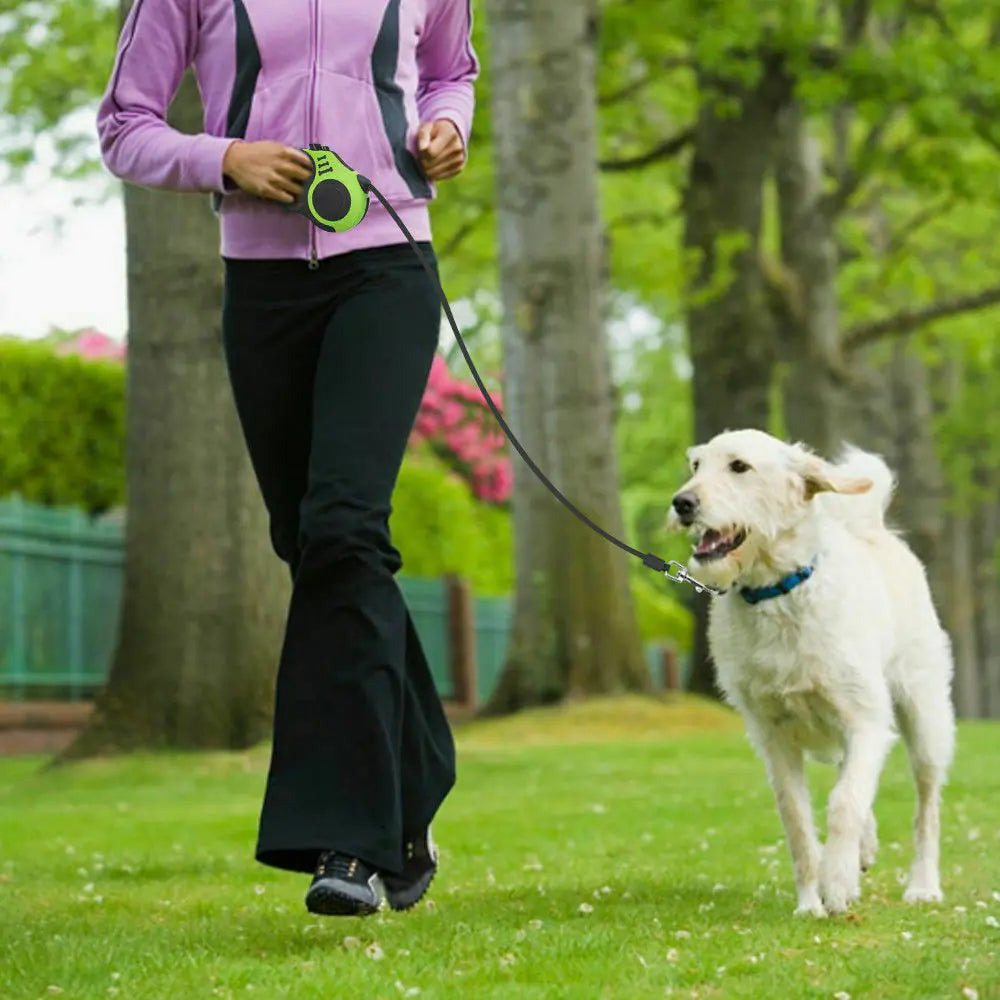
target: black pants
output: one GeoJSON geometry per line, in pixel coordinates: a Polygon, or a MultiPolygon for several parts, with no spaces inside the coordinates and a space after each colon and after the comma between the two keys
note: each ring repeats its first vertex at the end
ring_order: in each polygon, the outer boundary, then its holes
{"type": "Polygon", "coordinates": [[[293,588],[278,672],[272,753],[255,857],[262,863],[293,871],[312,871],[321,851],[337,849],[390,873],[401,869],[403,841],[425,829],[455,781],[454,742],[421,645],[394,575],[403,564],[389,533],[390,501],[438,341],[440,314],[437,293],[408,245],[353,252],[321,261],[317,271],[296,260],[226,260],[223,335],[230,380],[249,453],[269,515],[273,548],[292,570],[293,588]]]}

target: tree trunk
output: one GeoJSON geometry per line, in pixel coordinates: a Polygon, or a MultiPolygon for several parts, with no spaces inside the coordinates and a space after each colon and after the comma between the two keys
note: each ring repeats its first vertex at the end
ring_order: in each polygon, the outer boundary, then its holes
{"type": "MultiPolygon", "coordinates": [[[[965,719],[980,715],[980,692],[975,631],[975,602],[973,578],[973,544],[970,520],[964,498],[953,498],[945,515],[943,538],[944,542],[936,561],[937,575],[941,582],[937,592],[942,595],[940,611],[943,623],[951,638],[955,668],[953,698],[957,714],[965,719]]],[[[958,351],[952,350],[950,356],[936,374],[940,382],[940,395],[945,407],[959,406],[964,374],[958,351]]]]}
{"type": "Polygon", "coordinates": [[[836,218],[825,198],[822,153],[818,140],[811,134],[800,105],[792,100],[780,112],[775,164],[782,261],[784,267],[787,323],[783,324],[782,353],[786,368],[782,386],[786,433],[829,457],[839,446],[843,429],[843,380],[835,374],[842,369],[837,281],[839,263],[835,228],[836,218]]]}
{"type": "MultiPolygon", "coordinates": [[[[118,645],[108,683],[98,699],[92,721],[65,756],[76,757],[141,748],[247,748],[268,732],[273,677],[289,581],[270,549],[267,523],[236,418],[220,344],[221,275],[217,223],[210,210],[208,196],[186,196],[125,185],[128,262],[129,344],[127,367],[127,461],[128,507],[125,546],[125,585],[118,645]]],[[[170,121],[184,132],[199,131],[202,119],[197,89],[189,73],[171,110],[170,121]]]]}
{"type": "MultiPolygon", "coordinates": [[[[493,131],[496,169],[507,420],[529,454],[562,493],[600,526],[619,536],[623,529],[613,431],[610,360],[603,320],[603,245],[597,174],[595,84],[598,3],[594,1],[490,0],[487,5],[493,74],[493,131]]],[[[648,688],[648,681],[627,574],[627,555],[588,528],[552,496],[518,457],[514,459],[513,513],[517,575],[515,607],[507,663],[486,713],[504,712],[577,694],[648,688]]]]}
{"type": "MultiPolygon", "coordinates": [[[[684,206],[684,248],[695,265],[688,296],[687,323],[693,368],[694,432],[697,443],[735,426],[767,429],[770,425],[770,397],[775,358],[775,337],[759,255],[764,183],[772,159],[778,109],[785,99],[786,83],[776,68],[764,63],[761,80],[752,90],[733,82],[701,77],[702,101],[695,128],[694,145],[684,206]],[[720,110],[716,96],[720,90],[734,105],[720,110]]],[[[695,601],[696,623],[690,688],[699,693],[715,695],[714,672],[708,657],[705,629],[707,598],[695,601]]]]}
{"type": "Polygon", "coordinates": [[[975,590],[975,616],[981,701],[979,714],[986,718],[1000,718],[1000,587],[998,583],[997,548],[1000,537],[1000,504],[996,499],[996,476],[984,476],[986,486],[991,479],[990,499],[982,499],[977,505],[972,522],[972,538],[974,558],[973,579],[975,590]]]}

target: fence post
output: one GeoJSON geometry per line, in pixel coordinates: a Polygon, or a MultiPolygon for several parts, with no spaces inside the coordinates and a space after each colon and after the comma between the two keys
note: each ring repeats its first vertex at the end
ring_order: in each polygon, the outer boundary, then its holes
{"type": "Polygon", "coordinates": [[[664,690],[673,691],[679,690],[680,686],[679,665],[676,649],[671,645],[660,646],[662,677],[664,690]]]}
{"type": "Polygon", "coordinates": [[[478,703],[475,616],[471,588],[467,580],[453,574],[448,574],[444,578],[447,599],[449,663],[455,699],[462,707],[474,710],[478,703]]]}

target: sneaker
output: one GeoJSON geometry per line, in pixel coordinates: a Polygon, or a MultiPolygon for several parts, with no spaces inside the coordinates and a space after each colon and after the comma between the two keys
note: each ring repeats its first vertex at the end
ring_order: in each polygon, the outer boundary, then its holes
{"type": "Polygon", "coordinates": [[[327,915],[362,916],[374,913],[378,910],[384,897],[384,888],[380,876],[362,861],[334,851],[327,851],[320,856],[313,880],[305,898],[306,907],[311,913],[327,915]]]}
{"type": "Polygon", "coordinates": [[[416,839],[408,841],[404,847],[404,863],[402,871],[397,875],[385,873],[381,876],[389,906],[394,910],[406,910],[412,907],[425,895],[436,873],[438,861],[437,850],[428,827],[426,833],[416,839]]]}

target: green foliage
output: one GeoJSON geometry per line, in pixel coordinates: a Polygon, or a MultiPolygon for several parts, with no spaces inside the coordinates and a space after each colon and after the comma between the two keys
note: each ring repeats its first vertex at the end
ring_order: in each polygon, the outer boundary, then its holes
{"type": "Polygon", "coordinates": [[[394,499],[391,525],[394,544],[403,554],[405,574],[420,577],[434,577],[453,572],[469,580],[476,594],[482,596],[505,595],[513,589],[510,517],[503,508],[479,502],[472,494],[468,485],[432,454],[425,445],[410,451],[401,470],[394,499]]]}
{"type": "Polygon", "coordinates": [[[0,337],[0,497],[19,492],[26,500],[51,505],[78,505],[93,514],[124,502],[124,387],[121,365],[57,356],[47,344],[26,342],[12,337],[0,337]]]}
{"type": "Polygon", "coordinates": [[[118,31],[118,4],[112,0],[57,0],[48,3],[0,0],[0,104],[6,141],[0,145],[0,157],[17,175],[36,155],[37,134],[44,132],[53,140],[57,157],[52,173],[69,178],[92,172],[99,166],[94,157],[94,139],[89,118],[86,131],[68,126],[67,117],[73,112],[92,103],[102,93],[110,74],[118,31]]]}
{"type": "Polygon", "coordinates": [[[641,574],[633,573],[631,583],[641,639],[645,642],[656,641],[666,641],[684,653],[690,652],[692,646],[694,621],[691,611],[666,589],[681,586],[662,577],[657,577],[644,567],[640,567],[641,574]]]}

